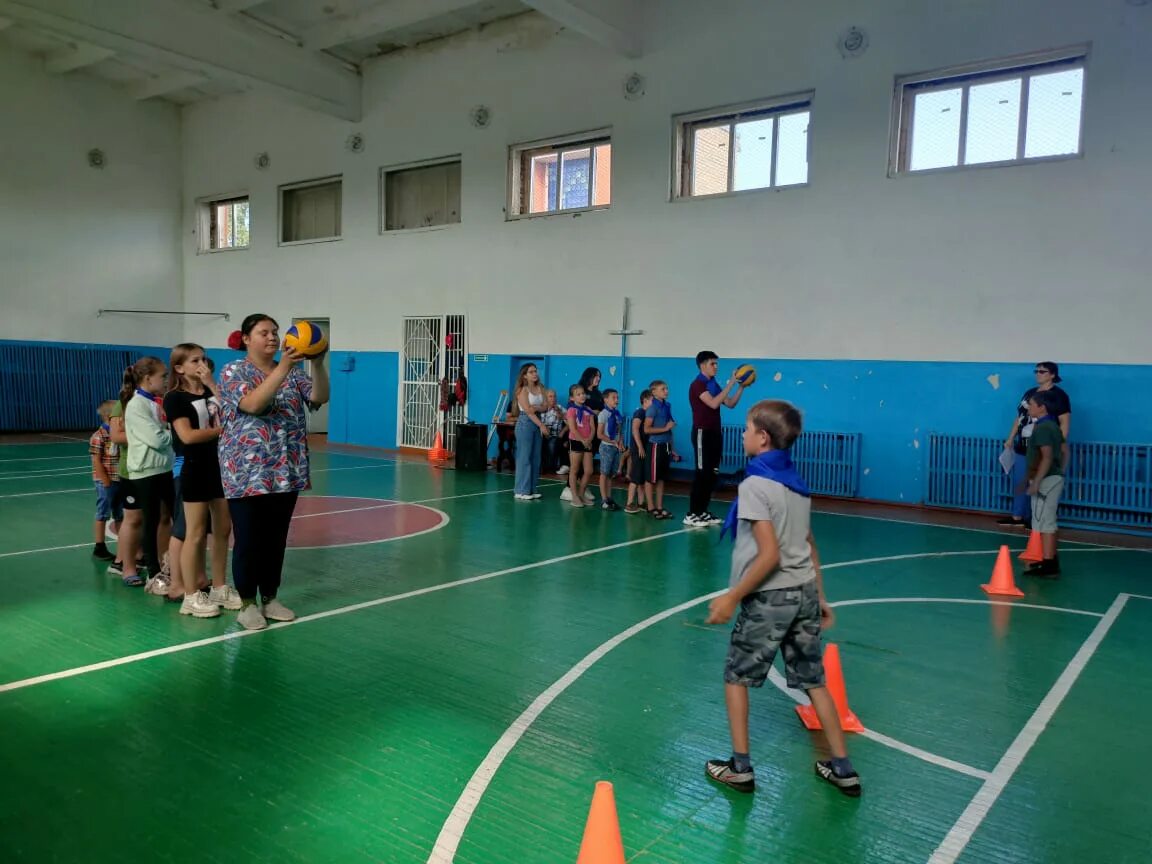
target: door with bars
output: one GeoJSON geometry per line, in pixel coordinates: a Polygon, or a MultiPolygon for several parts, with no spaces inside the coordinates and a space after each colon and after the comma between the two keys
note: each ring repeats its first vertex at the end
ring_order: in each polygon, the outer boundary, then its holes
{"type": "Polygon", "coordinates": [[[455,451],[456,424],[466,420],[466,402],[456,404],[454,397],[448,400],[448,410],[442,410],[442,380],[446,380],[448,390],[454,394],[457,380],[466,374],[466,344],[465,319],[463,315],[405,318],[401,376],[402,402],[400,424],[400,446],[427,449],[432,448],[437,430],[443,433],[444,446],[449,450],[455,451]]]}

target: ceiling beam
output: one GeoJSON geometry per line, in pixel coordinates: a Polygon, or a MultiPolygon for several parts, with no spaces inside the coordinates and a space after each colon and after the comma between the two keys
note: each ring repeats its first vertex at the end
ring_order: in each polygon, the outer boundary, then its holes
{"type": "Polygon", "coordinates": [[[402,29],[467,7],[473,0],[389,0],[357,14],[336,19],[314,27],[302,34],[305,48],[317,51],[402,29]]]}
{"type": "Polygon", "coordinates": [[[71,43],[66,47],[52,52],[45,57],[45,70],[52,74],[63,74],[95,64],[114,56],[115,52],[103,47],[86,43],[71,43]]]}
{"type": "Polygon", "coordinates": [[[628,58],[637,58],[641,56],[640,11],[638,0],[520,0],[526,5],[559,23],[628,58]]]}
{"type": "Polygon", "coordinates": [[[208,79],[203,75],[196,73],[177,72],[172,74],[154,77],[142,82],[133,89],[133,98],[140,101],[166,95],[173,92],[205,83],[208,79]]]}
{"type": "Polygon", "coordinates": [[[148,0],[146,8],[137,0],[0,0],[0,15],[83,43],[88,43],[116,53],[146,59],[177,72],[194,73],[243,89],[272,94],[352,122],[361,119],[361,77],[332,58],[310,52],[243,24],[240,19],[223,16],[210,7],[177,0],[148,0]]]}

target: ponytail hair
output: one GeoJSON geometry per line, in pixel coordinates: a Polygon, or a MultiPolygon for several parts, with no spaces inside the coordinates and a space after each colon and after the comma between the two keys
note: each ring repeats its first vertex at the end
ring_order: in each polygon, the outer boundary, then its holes
{"type": "Polygon", "coordinates": [[[233,331],[229,336],[227,344],[233,350],[246,351],[245,337],[249,336],[256,325],[264,321],[269,321],[277,330],[279,326],[275,319],[268,315],[261,313],[255,313],[245,317],[239,330],[233,331]]]}
{"type": "Polygon", "coordinates": [[[119,395],[119,400],[123,410],[133,396],[140,383],[149,376],[164,368],[163,361],[153,356],[144,356],[125,369],[122,388],[119,395]]]}

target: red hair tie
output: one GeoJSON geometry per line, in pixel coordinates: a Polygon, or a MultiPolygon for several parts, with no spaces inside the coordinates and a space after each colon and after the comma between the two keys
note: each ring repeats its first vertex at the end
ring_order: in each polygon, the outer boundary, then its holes
{"type": "Polygon", "coordinates": [[[228,347],[233,350],[244,350],[243,336],[240,330],[234,330],[229,336],[227,342],[228,347]]]}

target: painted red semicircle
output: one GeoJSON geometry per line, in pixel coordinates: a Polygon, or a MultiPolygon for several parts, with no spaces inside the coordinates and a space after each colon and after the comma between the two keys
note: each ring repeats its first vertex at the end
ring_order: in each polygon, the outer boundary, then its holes
{"type": "Polygon", "coordinates": [[[445,513],[428,506],[384,499],[328,496],[300,496],[295,509],[287,543],[289,548],[320,548],[385,542],[415,535],[438,529],[450,520],[445,513]]]}

